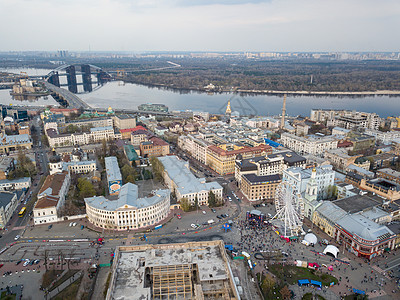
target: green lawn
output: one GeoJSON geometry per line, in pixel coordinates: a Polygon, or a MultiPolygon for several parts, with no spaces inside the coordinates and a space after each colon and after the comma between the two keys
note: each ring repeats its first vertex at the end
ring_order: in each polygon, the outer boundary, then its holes
{"type": "Polygon", "coordinates": [[[1,292],[1,296],[0,299],[3,300],[15,300],[16,298],[16,294],[14,294],[6,295],[6,291],[2,291],[4,292],[1,292]]]}
{"type": "Polygon", "coordinates": [[[284,281],[290,284],[297,284],[298,280],[302,279],[306,279],[320,281],[323,285],[328,286],[331,282],[335,282],[336,285],[338,281],[334,276],[317,271],[306,268],[299,267],[293,266],[285,266],[279,265],[273,264],[275,265],[269,265],[269,271],[275,275],[280,281],[284,281]]]}

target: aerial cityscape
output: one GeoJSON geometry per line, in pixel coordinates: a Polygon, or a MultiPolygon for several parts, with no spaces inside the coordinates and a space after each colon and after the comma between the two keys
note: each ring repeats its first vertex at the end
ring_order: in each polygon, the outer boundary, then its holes
{"type": "Polygon", "coordinates": [[[238,299],[327,299],[400,299],[400,43],[389,33],[400,27],[400,4],[393,0],[375,1],[240,0],[189,1],[78,1],[0,1],[0,156],[0,299],[116,299],[238,299]]]}

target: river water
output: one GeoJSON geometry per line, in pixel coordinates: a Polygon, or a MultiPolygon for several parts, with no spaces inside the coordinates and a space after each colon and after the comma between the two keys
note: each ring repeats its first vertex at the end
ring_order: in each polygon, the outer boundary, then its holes
{"type": "MultiPolygon", "coordinates": [[[[211,113],[224,113],[228,100],[231,100],[232,111],[236,111],[243,115],[251,114],[264,115],[279,115],[282,109],[283,97],[271,95],[247,95],[243,97],[232,94],[212,94],[193,92],[178,92],[169,90],[113,81],[92,92],[77,95],[93,107],[105,108],[109,106],[115,108],[136,109],[141,103],[158,103],[167,105],[170,110],[180,110],[207,111],[211,113]]],[[[322,108],[345,109],[369,112],[375,112],[383,117],[400,115],[400,97],[379,96],[351,97],[287,96],[286,111],[288,115],[294,116],[298,115],[309,116],[311,108],[322,108]]],[[[24,102],[13,100],[9,94],[9,90],[0,90],[0,104],[22,104],[31,105],[56,105],[57,103],[50,97],[46,100],[42,98],[34,102],[24,102]]],[[[23,69],[13,70],[16,74],[24,71],[31,75],[39,75],[46,74],[51,70],[23,69]]]]}

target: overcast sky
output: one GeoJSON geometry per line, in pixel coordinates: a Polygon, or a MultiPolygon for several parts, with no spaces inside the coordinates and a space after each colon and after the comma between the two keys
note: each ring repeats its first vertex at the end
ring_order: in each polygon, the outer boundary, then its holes
{"type": "Polygon", "coordinates": [[[0,0],[0,51],[17,50],[59,50],[80,51],[85,50],[100,51],[108,50],[113,51],[400,51],[400,0],[0,0]]]}

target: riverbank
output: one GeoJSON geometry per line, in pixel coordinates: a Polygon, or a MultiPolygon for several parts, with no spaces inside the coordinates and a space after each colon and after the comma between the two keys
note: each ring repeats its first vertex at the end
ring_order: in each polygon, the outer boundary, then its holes
{"type": "Polygon", "coordinates": [[[164,84],[156,84],[158,83],[149,84],[138,82],[131,80],[124,79],[123,82],[134,84],[150,88],[157,88],[165,90],[168,90],[180,93],[185,94],[193,92],[211,94],[219,94],[234,93],[252,95],[269,95],[282,96],[285,94],[296,96],[317,96],[340,97],[349,97],[384,96],[393,96],[395,97],[400,96],[400,91],[394,90],[365,91],[353,92],[347,91],[343,92],[337,91],[289,91],[267,90],[255,90],[235,89],[227,90],[215,88],[216,89],[196,88],[182,88],[168,85],[164,84]]]}

